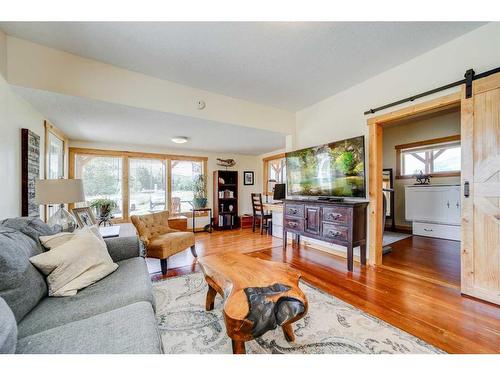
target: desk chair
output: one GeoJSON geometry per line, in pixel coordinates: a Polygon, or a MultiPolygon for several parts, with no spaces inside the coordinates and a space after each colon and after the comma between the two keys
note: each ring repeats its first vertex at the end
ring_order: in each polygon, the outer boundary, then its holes
{"type": "Polygon", "coordinates": [[[265,214],[263,209],[262,196],[260,193],[252,193],[251,196],[253,212],[252,229],[254,233],[255,231],[257,219],[259,221],[260,233],[262,235],[265,228],[267,234],[269,233],[270,225],[272,217],[272,214],[265,214]]]}

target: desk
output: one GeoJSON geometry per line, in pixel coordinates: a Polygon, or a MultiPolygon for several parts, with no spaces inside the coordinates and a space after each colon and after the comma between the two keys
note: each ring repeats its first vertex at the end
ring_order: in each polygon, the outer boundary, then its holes
{"type": "Polygon", "coordinates": [[[263,203],[263,209],[268,211],[272,213],[272,236],[279,238],[282,238],[283,234],[283,204],[279,203],[280,204],[274,203],[263,203]]]}

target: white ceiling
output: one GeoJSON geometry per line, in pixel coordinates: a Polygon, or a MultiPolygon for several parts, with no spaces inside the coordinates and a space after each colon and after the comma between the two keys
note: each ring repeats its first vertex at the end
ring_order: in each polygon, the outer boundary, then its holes
{"type": "Polygon", "coordinates": [[[189,150],[257,155],[284,148],[285,144],[285,135],[274,132],[204,120],[162,112],[148,110],[54,93],[50,92],[13,86],[13,90],[30,103],[51,122],[55,124],[73,141],[85,141],[105,143],[158,147],[175,150],[189,150]],[[185,136],[189,138],[189,142],[185,144],[174,144],[170,139],[176,136],[185,136]]]}
{"type": "Polygon", "coordinates": [[[104,22],[1,22],[0,27],[10,35],[142,73],[187,85],[292,111],[301,109],[404,62],[482,25],[477,22],[300,22],[296,23],[262,22],[245,23],[199,22],[120,23],[104,22]]]}

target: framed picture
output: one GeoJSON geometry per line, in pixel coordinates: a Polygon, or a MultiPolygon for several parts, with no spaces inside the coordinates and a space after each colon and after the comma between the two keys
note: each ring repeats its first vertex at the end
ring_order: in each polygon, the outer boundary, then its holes
{"type": "Polygon", "coordinates": [[[95,218],[90,207],[81,207],[79,208],[74,208],[73,207],[72,212],[76,219],[79,227],[82,228],[86,226],[90,226],[98,224],[97,223],[95,218]]]}
{"type": "Polygon", "coordinates": [[[244,185],[254,185],[254,172],[252,171],[244,171],[244,185]]]}
{"type": "Polygon", "coordinates": [[[21,216],[40,217],[40,206],[36,203],[35,196],[35,181],[40,178],[40,137],[29,129],[22,128],[21,131],[21,180],[22,192],[21,199],[22,207],[21,216]]]}

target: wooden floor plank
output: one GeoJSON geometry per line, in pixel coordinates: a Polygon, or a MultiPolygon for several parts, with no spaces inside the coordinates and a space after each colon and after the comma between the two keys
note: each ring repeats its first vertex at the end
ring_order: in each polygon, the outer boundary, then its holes
{"type": "MultiPolygon", "coordinates": [[[[281,248],[281,240],[270,236],[253,233],[250,229],[208,233],[196,234],[197,251],[200,257],[212,254],[231,251],[240,252],[263,259],[284,262],[301,271],[305,281],[331,294],[356,307],[426,341],[450,353],[500,353],[500,307],[464,296],[456,289],[389,270],[378,267],[361,268],[357,263],[353,272],[347,272],[345,259],[326,252],[310,248],[288,248],[285,253],[281,248]]],[[[169,262],[170,269],[165,277],[187,274],[200,270],[194,259],[187,251],[174,257],[169,262]]],[[[162,279],[161,274],[155,273],[152,279],[162,279]]]]}

